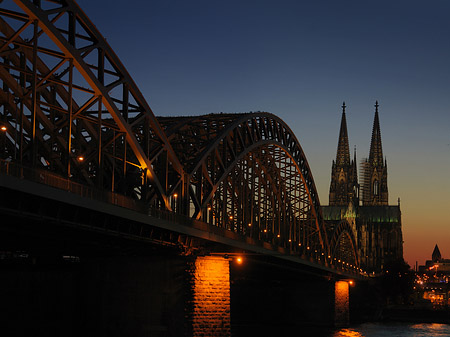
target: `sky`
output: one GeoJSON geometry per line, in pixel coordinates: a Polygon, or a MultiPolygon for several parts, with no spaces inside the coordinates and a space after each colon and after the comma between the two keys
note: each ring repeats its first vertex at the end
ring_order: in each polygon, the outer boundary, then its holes
{"type": "Polygon", "coordinates": [[[77,0],[80,6],[94,23],[124,64],[156,115],[174,116],[261,111],[271,112],[284,120],[296,134],[309,162],[322,205],[327,205],[332,161],[336,155],[342,101],[346,102],[347,123],[351,150],[356,146],[358,162],[368,156],[374,113],[374,104],[378,99],[383,149],[388,165],[389,202],[395,205],[400,197],[401,203],[405,260],[412,266],[430,259],[434,246],[438,244],[443,257],[450,258],[450,19],[450,2],[446,0],[417,1],[413,0],[365,1],[226,0],[126,0],[77,0]]]}

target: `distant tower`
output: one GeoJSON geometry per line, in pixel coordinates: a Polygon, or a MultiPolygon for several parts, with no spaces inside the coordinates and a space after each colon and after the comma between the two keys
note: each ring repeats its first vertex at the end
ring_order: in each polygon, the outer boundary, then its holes
{"type": "Polygon", "coordinates": [[[434,262],[438,262],[442,259],[440,251],[437,244],[436,245],[433,251],[432,256],[432,261],[434,262]]]}
{"type": "Polygon", "coordinates": [[[362,195],[362,201],[364,206],[384,205],[388,205],[387,165],[387,161],[383,159],[383,157],[380,126],[378,112],[378,102],[375,103],[375,114],[373,126],[371,143],[370,147],[369,158],[365,160],[361,163],[362,175],[362,186],[363,190],[362,195]]]}
{"type": "Polygon", "coordinates": [[[332,164],[331,180],[329,198],[329,205],[348,206],[349,202],[353,201],[357,206],[359,202],[359,188],[357,176],[356,157],[356,150],[355,153],[355,159],[350,162],[350,155],[345,111],[346,106],[343,101],[341,122],[336,159],[332,164]]]}

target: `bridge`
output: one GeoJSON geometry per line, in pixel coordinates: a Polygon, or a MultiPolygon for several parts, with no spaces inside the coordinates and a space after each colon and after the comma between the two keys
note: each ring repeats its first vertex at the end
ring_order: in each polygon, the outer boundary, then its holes
{"type": "MultiPolygon", "coordinates": [[[[147,273],[140,274],[143,265],[151,265],[154,271],[172,273],[180,259],[190,260],[194,298],[187,301],[192,307],[188,330],[194,335],[209,334],[230,335],[230,275],[225,271],[226,307],[217,309],[210,323],[199,323],[205,316],[198,288],[210,280],[211,268],[223,264],[238,276],[242,272],[237,265],[243,258],[255,266],[255,275],[266,271],[290,273],[287,278],[309,279],[307,288],[313,289],[317,279],[326,290],[332,285],[333,321],[348,322],[348,282],[343,280],[366,278],[360,266],[353,230],[345,221],[335,228],[325,226],[313,177],[300,143],[289,127],[278,117],[267,112],[176,117],[156,117],[123,65],[94,25],[74,1],[2,1],[0,8],[0,134],[1,241],[4,261],[19,261],[52,255],[67,263],[94,256],[98,259],[82,272],[92,281],[101,274],[93,270],[112,263],[105,256],[150,256],[144,264],[132,262],[136,278],[149,278],[163,290],[165,281],[156,281],[147,273]],[[151,256],[167,256],[167,266],[151,256]]],[[[167,333],[167,327],[154,325],[148,330],[167,333]]],[[[244,290],[249,297],[250,288],[242,284],[236,293],[244,290]]],[[[236,302],[243,312],[246,304],[236,302]]],[[[323,301],[330,302],[328,294],[323,301]]]]}

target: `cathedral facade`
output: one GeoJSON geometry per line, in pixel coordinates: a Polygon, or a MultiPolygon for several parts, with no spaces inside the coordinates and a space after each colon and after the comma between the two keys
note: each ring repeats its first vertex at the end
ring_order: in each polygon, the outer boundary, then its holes
{"type": "Polygon", "coordinates": [[[329,197],[329,205],[321,207],[329,235],[333,235],[333,231],[343,222],[347,222],[352,230],[356,243],[360,266],[364,270],[371,273],[380,273],[391,262],[403,260],[403,244],[401,222],[400,202],[396,205],[388,205],[387,161],[383,157],[380,126],[378,110],[379,106],[376,102],[369,156],[360,162],[360,175],[358,180],[358,170],[356,158],[356,149],[351,159],[348,138],[345,102],[342,107],[342,114],[336,158],[332,163],[331,178],[329,197]]]}

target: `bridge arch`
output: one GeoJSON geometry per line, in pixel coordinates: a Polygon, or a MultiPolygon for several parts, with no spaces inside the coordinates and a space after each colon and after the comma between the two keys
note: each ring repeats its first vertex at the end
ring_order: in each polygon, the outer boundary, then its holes
{"type": "Polygon", "coordinates": [[[125,68],[99,31],[73,0],[46,1],[15,0],[0,7],[0,80],[0,101],[2,122],[6,124],[7,153],[5,157],[35,168],[46,169],[79,182],[108,190],[132,194],[158,207],[165,206],[170,209],[167,196],[171,188],[184,178],[183,168],[148,104],[125,68]],[[169,182],[164,178],[169,175],[174,178],[169,182]]]}
{"type": "MultiPolygon", "coordinates": [[[[194,117],[162,117],[158,118],[168,137],[188,176],[185,180],[188,184],[189,193],[184,200],[176,199],[177,209],[182,209],[185,214],[213,225],[229,229],[256,240],[263,241],[295,251],[325,259],[328,252],[328,247],[319,200],[310,169],[303,151],[297,139],[290,128],[278,117],[270,113],[259,112],[240,114],[212,114],[194,117]]],[[[174,193],[181,195],[180,191],[174,193]]]]}
{"type": "Polygon", "coordinates": [[[342,220],[334,230],[332,236],[330,240],[330,258],[333,263],[337,266],[343,269],[358,269],[360,265],[359,255],[357,250],[356,239],[355,233],[352,227],[347,220],[342,220]]]}

